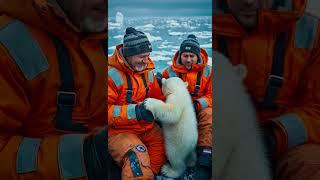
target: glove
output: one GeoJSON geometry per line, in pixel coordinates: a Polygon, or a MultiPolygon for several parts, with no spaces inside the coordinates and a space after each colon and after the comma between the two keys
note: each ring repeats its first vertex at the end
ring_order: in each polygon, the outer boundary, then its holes
{"type": "Polygon", "coordinates": [[[108,153],[108,180],[121,180],[121,170],[122,172],[121,166],[120,168],[108,153]]]}
{"type": "Polygon", "coordinates": [[[160,87],[162,87],[162,79],[163,77],[161,73],[157,72],[155,75],[157,81],[160,87]]]}
{"type": "Polygon", "coordinates": [[[154,122],[155,120],[155,119],[151,111],[147,110],[145,106],[145,101],[141,102],[143,103],[138,104],[135,106],[136,118],[138,121],[143,120],[149,122],[154,122]]]}
{"type": "Polygon", "coordinates": [[[107,145],[108,140],[107,139],[107,128],[105,127],[96,134],[88,137],[85,140],[83,146],[83,154],[86,168],[87,174],[89,180],[100,179],[106,179],[108,175],[108,169],[107,171],[108,166],[108,162],[110,162],[110,157],[108,156],[107,145]]]}
{"type": "Polygon", "coordinates": [[[262,136],[266,151],[266,153],[269,159],[270,163],[272,163],[272,161],[273,155],[276,149],[276,138],[272,125],[263,125],[262,128],[262,136]]]}
{"type": "Polygon", "coordinates": [[[193,103],[194,109],[196,113],[196,115],[199,111],[199,109],[200,105],[198,101],[194,101],[193,103]]]}
{"type": "Polygon", "coordinates": [[[197,149],[197,159],[195,177],[196,177],[195,179],[207,180],[211,180],[212,176],[212,148],[210,147],[199,146],[197,149]]]}

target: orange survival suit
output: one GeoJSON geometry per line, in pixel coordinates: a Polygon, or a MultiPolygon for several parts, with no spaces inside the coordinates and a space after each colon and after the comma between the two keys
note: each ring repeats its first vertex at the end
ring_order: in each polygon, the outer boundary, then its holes
{"type": "Polygon", "coordinates": [[[0,1],[0,99],[0,160],[2,164],[0,170],[0,179],[65,179],[69,178],[78,179],[86,179],[87,174],[83,154],[83,146],[84,140],[96,131],[106,126],[106,111],[107,105],[106,101],[107,81],[106,71],[107,59],[103,49],[102,42],[106,42],[106,33],[84,36],[71,27],[69,21],[55,10],[56,6],[46,1],[34,0],[14,0],[10,1],[0,1]],[[60,64],[62,59],[66,60],[64,65],[60,64]]]}
{"type": "MultiPolygon", "coordinates": [[[[192,176],[197,179],[208,180],[212,178],[212,170],[211,166],[212,162],[212,124],[213,120],[212,111],[212,79],[213,75],[212,68],[208,63],[208,55],[206,51],[200,47],[200,45],[195,35],[191,34],[186,39],[181,42],[180,48],[175,54],[172,60],[172,65],[165,69],[162,74],[164,78],[176,77],[180,77],[184,81],[188,83],[188,91],[189,91],[193,101],[194,107],[197,117],[198,130],[197,157],[197,161],[195,167],[195,172],[192,176]],[[183,62],[181,57],[184,52],[189,53],[193,53],[197,59],[197,64],[192,64],[190,69],[187,69],[185,65],[181,63],[183,62]]],[[[187,173],[183,176],[189,176],[187,173]]],[[[186,61],[190,61],[187,58],[186,61]]]]}
{"type": "Polygon", "coordinates": [[[143,120],[137,120],[135,109],[136,106],[148,97],[151,97],[164,100],[164,97],[155,76],[153,72],[154,66],[151,59],[148,58],[146,70],[136,72],[127,62],[122,53],[123,46],[122,44],[117,46],[113,55],[108,58],[108,149],[111,155],[119,166],[122,167],[122,179],[153,179],[155,174],[159,173],[161,166],[166,162],[165,155],[164,142],[160,128],[156,123],[143,120]]]}
{"type": "Polygon", "coordinates": [[[199,130],[198,146],[204,146],[211,147],[212,145],[212,84],[212,67],[208,63],[208,55],[204,49],[200,49],[200,54],[202,62],[192,65],[192,69],[188,70],[184,65],[179,62],[179,51],[176,52],[173,58],[173,64],[164,70],[162,74],[164,78],[175,77],[180,77],[184,81],[188,83],[188,89],[191,95],[193,101],[197,101],[197,109],[199,109],[198,116],[198,132],[199,130]]]}
{"type": "Polygon", "coordinates": [[[233,65],[240,65],[245,68],[247,74],[244,82],[256,105],[259,120],[264,124],[271,124],[275,135],[276,141],[275,158],[278,160],[283,157],[276,171],[276,177],[280,179],[297,179],[312,178],[319,179],[320,166],[315,166],[309,161],[316,162],[320,162],[319,154],[320,150],[319,144],[320,140],[320,81],[318,77],[320,66],[320,62],[319,19],[312,15],[305,12],[305,6],[313,0],[294,0],[296,1],[287,0],[270,10],[262,9],[258,14],[258,25],[254,31],[250,32],[246,32],[235,19],[222,5],[227,2],[226,1],[216,1],[213,18],[214,48],[228,57],[233,65]]]}

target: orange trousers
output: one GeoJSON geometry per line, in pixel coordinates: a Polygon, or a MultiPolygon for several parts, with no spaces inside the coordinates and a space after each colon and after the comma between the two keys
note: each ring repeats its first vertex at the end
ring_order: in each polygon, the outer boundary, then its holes
{"type": "Polygon", "coordinates": [[[197,116],[198,122],[198,146],[203,146],[212,147],[212,123],[213,119],[212,112],[212,108],[206,108],[202,110],[201,109],[197,116]]]}
{"type": "Polygon", "coordinates": [[[320,180],[320,144],[305,144],[296,147],[288,151],[279,161],[276,167],[275,174],[275,180],[320,180]]]}
{"type": "Polygon", "coordinates": [[[123,180],[131,179],[138,180],[145,180],[154,179],[154,175],[159,173],[160,169],[166,160],[165,155],[164,141],[162,136],[162,132],[160,127],[155,123],[153,129],[143,134],[138,135],[134,134],[127,133],[115,134],[108,138],[108,150],[111,156],[122,169],[121,175],[123,180]]]}

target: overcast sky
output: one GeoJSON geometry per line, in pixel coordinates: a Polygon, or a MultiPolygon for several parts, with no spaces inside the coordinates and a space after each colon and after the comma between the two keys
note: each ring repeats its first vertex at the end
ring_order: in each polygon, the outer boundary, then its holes
{"type": "Polygon", "coordinates": [[[212,0],[108,0],[108,16],[113,18],[118,11],[124,14],[125,17],[148,16],[212,16],[212,0]]]}

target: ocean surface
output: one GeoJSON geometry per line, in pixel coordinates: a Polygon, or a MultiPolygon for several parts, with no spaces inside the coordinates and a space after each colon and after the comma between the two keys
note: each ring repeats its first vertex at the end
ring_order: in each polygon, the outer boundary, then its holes
{"type": "Polygon", "coordinates": [[[123,41],[123,36],[124,36],[126,27],[133,27],[140,31],[144,32],[147,36],[152,45],[153,50],[150,54],[150,57],[153,61],[156,67],[156,71],[161,72],[169,65],[172,63],[172,58],[174,54],[179,48],[182,41],[187,38],[188,34],[193,34],[197,37],[201,47],[205,49],[209,55],[209,64],[212,65],[212,23],[211,16],[187,17],[124,17],[122,13],[118,12],[115,17],[108,17],[108,56],[112,55],[117,44],[121,44],[123,41]]]}

